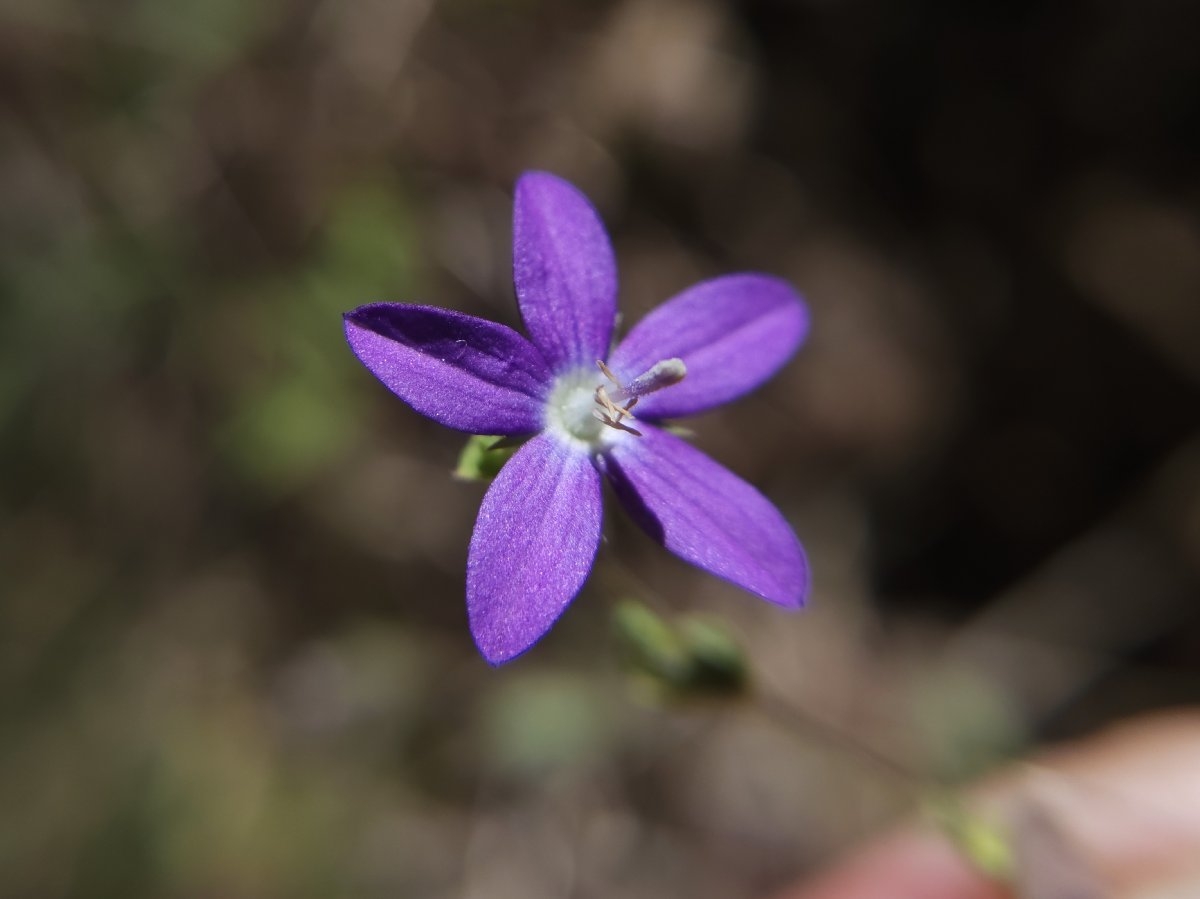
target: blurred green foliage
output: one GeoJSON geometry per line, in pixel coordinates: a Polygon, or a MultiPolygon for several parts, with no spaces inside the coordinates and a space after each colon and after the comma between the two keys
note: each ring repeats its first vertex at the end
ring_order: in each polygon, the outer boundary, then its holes
{"type": "Polygon", "coordinates": [[[932,667],[916,678],[909,697],[908,719],[911,723],[914,738],[920,743],[934,770],[944,779],[951,782],[965,782],[986,772],[1005,759],[1015,756],[1028,740],[1027,729],[1016,704],[1003,686],[968,670],[951,666],[941,669],[932,667]]]}
{"type": "Polygon", "coordinates": [[[255,487],[275,494],[291,490],[345,452],[359,437],[365,406],[362,373],[348,364],[339,321],[350,296],[366,302],[416,293],[412,215],[403,203],[401,190],[384,174],[344,189],[331,206],[320,244],[305,267],[243,290],[250,294],[247,315],[239,317],[238,326],[268,337],[261,374],[246,383],[238,383],[220,445],[234,466],[255,487]]]}
{"type": "Polygon", "coordinates": [[[483,736],[491,751],[488,764],[507,777],[537,779],[587,761],[600,761],[614,745],[614,707],[608,684],[593,677],[552,670],[543,672],[518,673],[496,685],[488,694],[483,709],[483,736]]]}

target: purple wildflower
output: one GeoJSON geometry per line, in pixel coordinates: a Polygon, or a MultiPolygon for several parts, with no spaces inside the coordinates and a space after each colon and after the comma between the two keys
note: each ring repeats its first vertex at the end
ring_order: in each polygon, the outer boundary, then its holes
{"type": "Polygon", "coordinates": [[[609,353],[616,315],[617,276],[611,244],[596,211],[580,191],[555,175],[533,172],[518,180],[514,203],[514,277],[517,299],[530,339],[500,324],[436,307],[390,303],[368,304],[345,315],[346,338],[357,357],[383,384],[415,410],[450,428],[476,434],[533,435],[504,466],[485,495],[470,544],[466,586],[470,628],[479,649],[492,665],[523,653],[547,632],[581,588],[591,569],[601,536],[601,476],[607,476],[622,504],[646,531],[675,555],[779,606],[799,607],[810,581],[804,551],[781,513],[755,489],[658,424],[662,420],[704,412],[758,387],[791,357],[807,333],[808,317],[801,299],[785,281],[758,274],[738,274],[701,282],[655,309],[609,353]]]}

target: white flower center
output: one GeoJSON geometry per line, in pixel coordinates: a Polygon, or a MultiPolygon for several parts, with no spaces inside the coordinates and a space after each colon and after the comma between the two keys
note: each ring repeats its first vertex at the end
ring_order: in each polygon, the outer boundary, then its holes
{"type": "Polygon", "coordinates": [[[626,385],[621,384],[614,373],[601,361],[596,362],[600,373],[587,369],[579,369],[561,376],[556,382],[547,401],[545,417],[546,429],[593,452],[602,450],[624,433],[640,437],[640,432],[626,422],[634,418],[632,410],[642,396],[677,383],[686,375],[686,367],[680,358],[672,358],[657,363],[626,385]]]}

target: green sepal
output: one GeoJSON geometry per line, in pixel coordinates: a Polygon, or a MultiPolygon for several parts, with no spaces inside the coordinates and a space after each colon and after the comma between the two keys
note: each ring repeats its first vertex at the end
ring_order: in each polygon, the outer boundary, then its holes
{"type": "Polygon", "coordinates": [[[462,480],[475,481],[489,481],[495,477],[503,466],[516,451],[519,445],[513,442],[513,438],[484,435],[473,435],[467,441],[460,453],[454,477],[462,480]]]}

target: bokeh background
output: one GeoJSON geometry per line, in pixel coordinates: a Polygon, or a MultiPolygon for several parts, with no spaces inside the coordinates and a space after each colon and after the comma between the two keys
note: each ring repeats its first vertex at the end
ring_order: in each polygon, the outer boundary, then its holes
{"type": "Polygon", "coordinates": [[[855,741],[930,779],[967,777],[1009,756],[1143,710],[1200,700],[1200,14],[1187,0],[1064,2],[601,0],[4,0],[0,8],[0,893],[24,897],[755,897],[801,874],[909,807],[907,785],[851,748],[855,741]],[[411,413],[358,366],[342,341],[340,312],[383,298],[434,303],[516,324],[509,260],[511,184],[528,167],[568,176],[593,197],[613,232],[627,322],[701,277],[751,268],[785,275],[809,298],[815,327],[804,351],[766,390],[694,424],[698,445],[756,484],[783,509],[808,547],[816,579],[810,610],[787,616],[681,564],[613,514],[592,582],[559,626],[526,658],[492,671],[475,654],[464,624],[464,555],[483,486],[450,477],[462,439],[411,413]],[[613,648],[611,611],[634,598],[665,614],[711,612],[745,644],[759,687],[786,715],[728,702],[662,707],[630,688],[613,648]]]}

